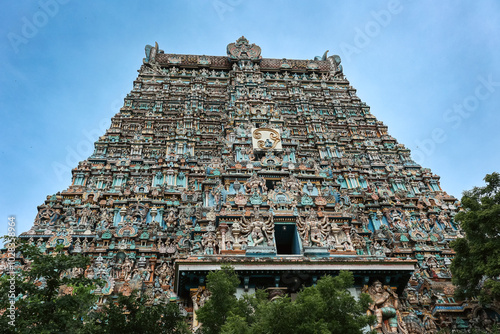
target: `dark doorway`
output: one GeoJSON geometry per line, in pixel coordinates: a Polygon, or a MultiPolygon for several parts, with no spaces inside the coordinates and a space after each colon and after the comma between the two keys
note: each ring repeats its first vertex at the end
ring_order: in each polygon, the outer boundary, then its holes
{"type": "Polygon", "coordinates": [[[298,240],[298,236],[296,232],[296,228],[295,224],[282,224],[278,225],[275,225],[275,238],[277,250],[277,254],[289,255],[292,254],[300,254],[300,249],[298,240]]]}

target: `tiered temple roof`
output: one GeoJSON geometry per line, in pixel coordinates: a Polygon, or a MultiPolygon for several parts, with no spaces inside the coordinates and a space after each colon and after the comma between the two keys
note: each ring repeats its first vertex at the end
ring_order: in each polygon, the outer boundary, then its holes
{"type": "Polygon", "coordinates": [[[166,54],[157,46],[146,45],[146,57],[120,111],[113,117],[111,127],[95,142],[95,152],[72,171],[73,179],[69,188],[48,198],[39,208],[33,227],[21,235],[46,251],[60,244],[75,253],[84,253],[94,260],[85,275],[103,278],[108,284],[99,292],[103,298],[119,292],[127,294],[134,289],[144,289],[151,299],[177,302],[191,314],[205,298],[203,289],[207,273],[225,263],[232,263],[241,278],[241,289],[274,288],[294,294],[302,285],[310,285],[323,275],[349,269],[354,273],[357,291],[367,291],[375,300],[378,294],[391,293],[397,317],[383,316],[380,331],[396,330],[402,333],[436,333],[440,327],[473,327],[473,319],[489,312],[473,304],[454,300],[449,265],[454,255],[449,243],[462,234],[453,219],[461,204],[441,189],[438,176],[414,162],[408,149],[389,134],[387,127],[373,115],[344,76],[340,57],[324,55],[310,60],[262,59],[260,48],[243,37],[228,45],[226,56],[166,54]],[[377,290],[377,282],[382,283],[384,291],[377,290]],[[398,329],[391,328],[395,318],[398,329]]]}

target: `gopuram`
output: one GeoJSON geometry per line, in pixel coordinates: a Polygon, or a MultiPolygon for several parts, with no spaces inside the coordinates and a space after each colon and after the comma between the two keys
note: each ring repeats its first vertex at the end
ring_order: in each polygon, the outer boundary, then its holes
{"type": "Polygon", "coordinates": [[[491,325],[492,310],[483,309],[473,302],[454,300],[449,266],[455,254],[448,244],[462,233],[453,219],[461,204],[441,189],[438,176],[414,162],[408,149],[389,134],[387,127],[373,115],[344,76],[340,57],[324,55],[305,60],[261,58],[261,48],[243,37],[228,45],[226,56],[185,55],[164,53],[157,45],[146,45],[143,63],[122,108],[112,119],[110,128],[97,140],[93,154],[73,169],[71,185],[65,190],[51,196],[40,206],[32,228],[20,236],[48,252],[60,243],[72,253],[84,253],[93,260],[85,275],[104,279],[107,285],[98,290],[101,300],[118,293],[129,294],[135,289],[142,289],[152,300],[178,303],[192,318],[193,328],[198,326],[195,313],[207,297],[205,287],[207,274],[225,264],[232,264],[241,279],[239,294],[266,287],[273,295],[296,293],[302,286],[310,286],[324,275],[336,275],[341,270],[350,270],[356,278],[352,294],[369,293],[374,301],[370,310],[377,318],[376,330],[381,333],[436,333],[442,328],[465,329],[491,325]]]}

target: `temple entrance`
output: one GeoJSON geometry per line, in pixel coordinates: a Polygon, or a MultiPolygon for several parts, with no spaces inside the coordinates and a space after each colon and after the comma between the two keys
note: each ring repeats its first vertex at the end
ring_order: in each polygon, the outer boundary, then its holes
{"type": "Polygon", "coordinates": [[[301,254],[300,249],[298,236],[295,224],[275,224],[275,239],[277,251],[277,255],[288,255],[301,254]]]}

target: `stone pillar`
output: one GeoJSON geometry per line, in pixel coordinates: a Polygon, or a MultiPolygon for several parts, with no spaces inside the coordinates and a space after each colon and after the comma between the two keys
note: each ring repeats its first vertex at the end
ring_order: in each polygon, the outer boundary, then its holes
{"type": "Polygon", "coordinates": [[[226,233],[228,230],[228,225],[225,223],[223,223],[219,225],[219,231],[221,235],[220,245],[220,249],[222,250],[226,250],[226,233]]]}

